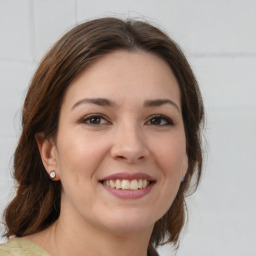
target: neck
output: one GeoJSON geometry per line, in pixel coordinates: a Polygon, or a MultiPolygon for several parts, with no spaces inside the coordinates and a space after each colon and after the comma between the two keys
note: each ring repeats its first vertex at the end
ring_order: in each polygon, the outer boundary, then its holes
{"type": "Polygon", "coordinates": [[[145,230],[141,231],[121,233],[111,232],[105,229],[101,229],[86,223],[79,222],[77,218],[67,218],[61,214],[59,219],[47,229],[40,234],[39,238],[33,240],[44,248],[52,256],[62,255],[63,256],[73,255],[80,256],[110,256],[121,255],[126,256],[130,255],[137,256],[146,256],[149,242],[153,227],[153,226],[145,230]]]}

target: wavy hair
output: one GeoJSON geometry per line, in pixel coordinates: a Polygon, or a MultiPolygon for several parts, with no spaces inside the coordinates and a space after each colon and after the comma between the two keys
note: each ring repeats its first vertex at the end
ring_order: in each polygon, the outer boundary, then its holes
{"type": "Polygon", "coordinates": [[[204,115],[203,103],[196,79],[184,55],[175,42],[159,29],[144,21],[130,20],[122,20],[115,18],[102,18],[83,23],[77,26],[64,35],[47,53],[40,64],[34,75],[26,96],[22,113],[22,132],[14,156],[14,176],[18,184],[16,195],[5,211],[6,237],[13,235],[20,237],[44,230],[58,219],[60,213],[61,185],[60,181],[54,182],[50,180],[42,163],[39,151],[36,143],[35,135],[42,131],[47,139],[56,136],[58,128],[58,120],[63,97],[68,86],[90,63],[104,55],[119,49],[130,51],[140,50],[155,54],[167,63],[176,77],[181,93],[182,114],[185,130],[188,161],[188,169],[185,179],[181,184],[175,199],[170,208],[163,217],[156,222],[151,237],[148,252],[152,255],[156,255],[155,248],[162,243],[171,243],[178,246],[179,236],[186,219],[186,210],[185,197],[192,187],[196,189],[200,180],[202,169],[201,126],[204,115]]]}

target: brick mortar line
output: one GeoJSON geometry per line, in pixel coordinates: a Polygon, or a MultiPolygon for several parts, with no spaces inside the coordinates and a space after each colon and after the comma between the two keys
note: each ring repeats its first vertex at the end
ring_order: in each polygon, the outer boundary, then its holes
{"type": "Polygon", "coordinates": [[[192,54],[188,54],[188,56],[202,58],[218,58],[216,57],[223,58],[254,58],[256,57],[256,53],[190,53],[192,54]]]}

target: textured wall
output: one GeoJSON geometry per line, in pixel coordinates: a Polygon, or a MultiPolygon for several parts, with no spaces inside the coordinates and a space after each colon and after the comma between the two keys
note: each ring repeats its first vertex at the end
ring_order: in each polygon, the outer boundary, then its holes
{"type": "MultiPolygon", "coordinates": [[[[207,157],[202,185],[196,194],[188,200],[190,212],[189,222],[177,255],[182,256],[230,256],[256,256],[256,181],[256,99],[256,0],[129,0],[88,1],[84,0],[0,0],[0,190],[0,211],[2,212],[7,202],[13,194],[13,184],[10,173],[13,150],[20,132],[20,110],[27,86],[40,58],[53,42],[74,25],[90,18],[112,15],[124,17],[140,17],[151,21],[166,30],[183,48],[198,78],[204,96],[207,113],[207,124],[205,130],[207,157]]],[[[169,255],[166,248],[162,248],[161,255],[169,255]]]]}

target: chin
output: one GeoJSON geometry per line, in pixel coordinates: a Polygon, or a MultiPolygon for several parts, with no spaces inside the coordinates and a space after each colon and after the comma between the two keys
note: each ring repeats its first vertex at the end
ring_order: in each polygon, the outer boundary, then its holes
{"type": "MultiPolygon", "coordinates": [[[[117,212],[112,212],[111,216],[108,217],[110,218],[105,218],[105,227],[111,230],[115,233],[121,233],[121,234],[137,232],[144,232],[147,230],[151,230],[152,232],[154,224],[157,220],[154,216],[150,215],[150,212],[146,214],[144,214],[140,211],[136,209],[131,209],[133,210],[119,210],[117,214],[117,212]]],[[[106,214],[105,217],[107,217],[106,214]]]]}

